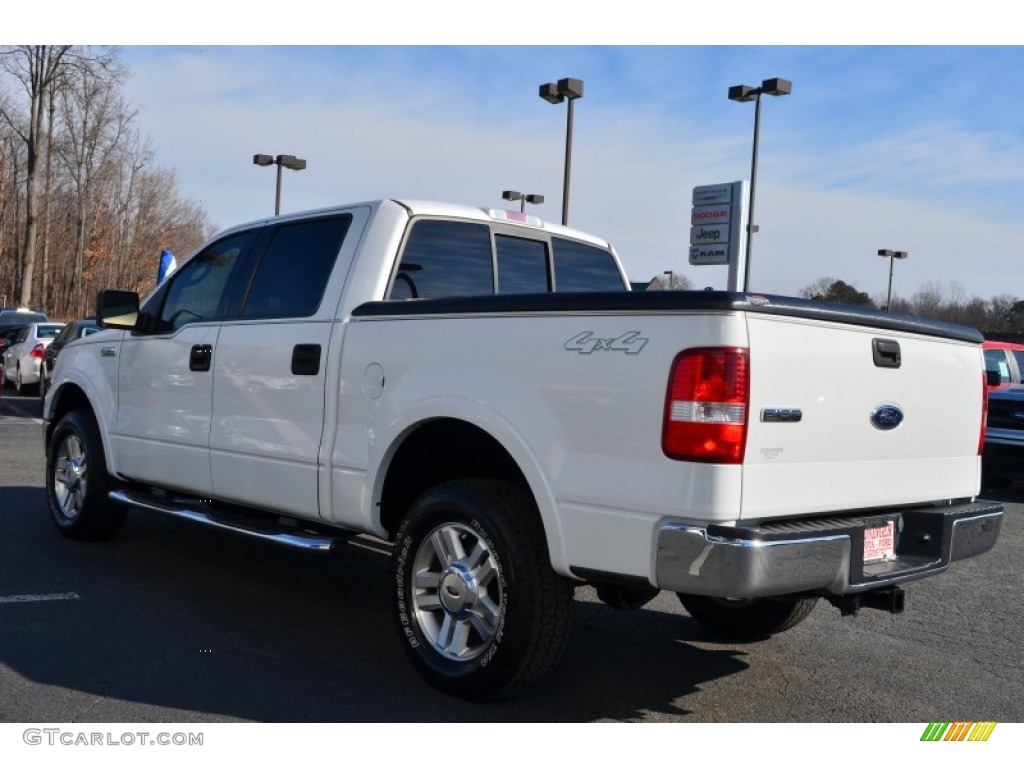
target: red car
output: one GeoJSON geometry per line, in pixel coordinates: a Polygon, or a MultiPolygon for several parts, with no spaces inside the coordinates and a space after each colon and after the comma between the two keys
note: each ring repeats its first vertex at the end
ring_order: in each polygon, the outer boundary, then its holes
{"type": "Polygon", "coordinates": [[[990,384],[990,389],[1022,383],[1022,374],[1024,374],[1024,344],[996,341],[985,341],[982,345],[984,353],[986,371],[998,374],[999,378],[999,384],[990,384]]]}

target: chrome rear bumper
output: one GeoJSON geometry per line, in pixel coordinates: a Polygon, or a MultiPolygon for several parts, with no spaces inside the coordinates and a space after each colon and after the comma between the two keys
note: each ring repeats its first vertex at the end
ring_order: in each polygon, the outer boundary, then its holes
{"type": "Polygon", "coordinates": [[[997,540],[1003,511],[1002,504],[992,502],[970,502],[953,505],[918,507],[823,519],[773,523],[753,528],[690,525],[676,521],[665,524],[658,533],[656,556],[656,587],[672,591],[723,597],[756,597],[816,591],[839,595],[855,593],[906,582],[944,571],[953,561],[978,555],[992,548],[997,540]],[[895,558],[889,562],[863,563],[863,532],[890,520],[895,522],[896,537],[895,558]]]}

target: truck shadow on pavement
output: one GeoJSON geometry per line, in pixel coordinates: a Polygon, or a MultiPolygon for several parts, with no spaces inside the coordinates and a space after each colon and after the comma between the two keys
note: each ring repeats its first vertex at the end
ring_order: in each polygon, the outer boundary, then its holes
{"type": "Polygon", "coordinates": [[[133,513],[118,539],[98,545],[64,540],[49,523],[41,488],[0,486],[0,596],[77,593],[78,599],[0,604],[0,675],[11,669],[20,683],[0,701],[0,720],[11,722],[213,722],[237,719],[264,722],[575,722],[686,718],[685,697],[707,682],[748,669],[741,650],[703,650],[690,643],[708,638],[688,616],[656,609],[622,613],[595,602],[591,590],[578,590],[570,644],[559,668],[537,688],[515,699],[484,704],[465,702],[440,694],[422,682],[407,661],[393,627],[390,609],[390,563],[385,542],[359,538],[331,557],[288,551],[180,522],[133,513]]]}

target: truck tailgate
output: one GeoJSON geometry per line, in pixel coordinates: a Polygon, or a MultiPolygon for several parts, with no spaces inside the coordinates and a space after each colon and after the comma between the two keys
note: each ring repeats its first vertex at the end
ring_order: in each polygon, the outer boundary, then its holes
{"type": "Polygon", "coordinates": [[[893,330],[750,312],[747,316],[751,381],[748,436],[743,471],[742,518],[753,519],[971,497],[978,492],[980,480],[979,443],[984,394],[980,346],[975,343],[893,330]]]}

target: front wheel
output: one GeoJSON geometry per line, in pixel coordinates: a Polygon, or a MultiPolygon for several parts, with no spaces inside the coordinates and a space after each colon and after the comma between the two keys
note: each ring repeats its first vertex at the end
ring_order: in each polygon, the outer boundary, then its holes
{"type": "Polygon", "coordinates": [[[761,639],[792,628],[804,620],[814,608],[818,598],[792,595],[751,599],[723,598],[676,593],[683,606],[694,619],[711,631],[727,638],[743,641],[761,639]]]}
{"type": "Polygon", "coordinates": [[[67,413],[59,422],[49,442],[47,452],[46,488],[51,517],[62,534],[78,540],[104,540],[116,534],[126,519],[127,509],[107,498],[110,480],[106,470],[105,457],[96,422],[91,412],[79,410],[67,413]]]}
{"type": "Polygon", "coordinates": [[[573,590],[572,583],[554,572],[549,563],[541,524],[533,500],[519,487],[499,481],[467,480],[445,483],[428,491],[416,501],[398,531],[393,554],[396,585],[396,619],[401,642],[417,670],[434,687],[463,699],[480,700],[504,696],[532,685],[556,665],[568,639],[573,590]]]}

